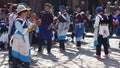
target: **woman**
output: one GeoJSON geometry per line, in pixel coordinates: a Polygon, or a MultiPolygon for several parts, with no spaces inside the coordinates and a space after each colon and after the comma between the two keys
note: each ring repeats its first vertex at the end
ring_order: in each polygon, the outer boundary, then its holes
{"type": "MultiPolygon", "coordinates": [[[[38,20],[37,22],[36,14],[35,13],[31,13],[30,18],[27,19],[28,23],[29,21],[29,26],[31,26],[35,24],[39,25],[38,20]]],[[[37,26],[35,30],[30,32],[29,35],[29,39],[31,47],[34,41],[35,43],[36,39],[35,41],[33,35],[36,35],[36,37],[39,30],[39,28],[37,26]]]]}
{"type": "Polygon", "coordinates": [[[108,58],[108,52],[109,54],[108,49],[108,45],[109,47],[108,42],[108,36],[110,35],[109,32],[109,20],[108,15],[107,17],[104,13],[103,15],[103,8],[101,7],[97,7],[96,10],[98,14],[96,15],[94,27],[95,28],[94,33],[94,40],[95,38],[96,42],[98,42],[96,45],[96,55],[94,57],[98,59],[101,58],[101,47],[103,44],[105,54],[104,57],[107,58],[108,58]]]}
{"type": "MultiPolygon", "coordinates": [[[[14,27],[12,27],[16,18],[17,18],[17,13],[16,15],[17,11],[16,13],[17,5],[18,4],[14,4],[12,10],[13,11],[9,16],[9,27],[7,28],[9,28],[8,32],[9,38],[9,42],[11,37],[14,33],[14,29],[11,29],[14,27]]],[[[8,46],[9,48],[9,63],[12,64],[12,54],[11,53],[12,47],[8,46]]]]}
{"type": "Polygon", "coordinates": [[[44,6],[44,11],[41,11],[39,17],[41,20],[41,25],[38,26],[39,28],[38,38],[39,42],[38,40],[39,44],[39,47],[38,52],[42,52],[42,47],[45,43],[47,46],[47,53],[50,54],[51,54],[52,40],[52,35],[53,37],[52,30],[53,16],[51,12],[50,11],[51,5],[48,3],[47,2],[44,6]]]}
{"type": "Polygon", "coordinates": [[[108,18],[108,20],[109,24],[108,22],[109,26],[110,37],[108,37],[108,44],[109,46],[108,47],[110,52],[110,48],[109,39],[112,35],[112,28],[113,16],[111,13],[109,8],[107,6],[104,11],[104,13],[108,18]]]}
{"type": "Polygon", "coordinates": [[[65,45],[66,35],[68,31],[70,23],[70,17],[66,11],[65,10],[65,6],[64,5],[60,5],[59,8],[60,12],[59,10],[58,17],[58,22],[59,20],[58,29],[58,34],[59,44],[60,46],[59,47],[61,52],[64,52],[65,50],[65,45]]]}
{"type": "Polygon", "coordinates": [[[81,7],[80,6],[76,6],[76,11],[73,16],[73,20],[75,25],[75,33],[77,45],[76,45],[78,50],[79,48],[80,50],[81,44],[81,40],[83,36],[84,32],[84,27],[85,29],[84,24],[86,19],[83,13],[82,11],[81,13],[81,7]]]}
{"type": "Polygon", "coordinates": [[[27,9],[24,5],[20,5],[17,7],[17,11],[18,17],[16,20],[14,26],[15,24],[15,29],[16,29],[15,33],[11,39],[13,39],[12,48],[13,63],[14,65],[13,66],[14,68],[18,68],[18,64],[21,63],[22,63],[24,68],[29,68],[30,56],[30,51],[29,36],[29,32],[35,29],[36,27],[36,25],[34,25],[30,27],[28,27],[28,22],[26,21],[27,13],[27,9]]]}
{"type": "Polygon", "coordinates": [[[0,10],[0,24],[3,23],[4,23],[5,15],[1,7],[0,10]]]}

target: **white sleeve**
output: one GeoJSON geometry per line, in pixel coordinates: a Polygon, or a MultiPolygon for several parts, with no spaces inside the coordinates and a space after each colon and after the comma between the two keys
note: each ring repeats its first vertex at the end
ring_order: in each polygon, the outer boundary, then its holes
{"type": "Polygon", "coordinates": [[[25,35],[27,32],[28,34],[27,30],[28,32],[28,28],[23,28],[22,24],[18,21],[16,21],[15,24],[16,30],[18,30],[20,32],[25,35]]]}
{"type": "Polygon", "coordinates": [[[96,16],[94,26],[94,28],[98,28],[100,20],[100,17],[98,16],[96,16]]]}

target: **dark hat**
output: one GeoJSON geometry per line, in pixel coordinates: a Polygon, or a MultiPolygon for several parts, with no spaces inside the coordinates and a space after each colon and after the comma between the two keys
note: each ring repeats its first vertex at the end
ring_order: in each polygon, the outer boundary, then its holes
{"type": "Polygon", "coordinates": [[[59,9],[65,9],[65,5],[61,5],[60,4],[59,9]]]}
{"type": "Polygon", "coordinates": [[[103,8],[101,7],[97,7],[96,10],[98,12],[103,12],[103,8]]]}
{"type": "Polygon", "coordinates": [[[46,3],[45,2],[44,7],[47,6],[52,7],[52,4],[48,3],[46,3]]]}

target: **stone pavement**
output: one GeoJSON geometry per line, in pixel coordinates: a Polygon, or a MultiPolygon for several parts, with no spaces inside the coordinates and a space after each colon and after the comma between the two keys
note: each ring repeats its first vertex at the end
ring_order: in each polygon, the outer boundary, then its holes
{"type": "MultiPolygon", "coordinates": [[[[58,44],[54,45],[53,46],[52,50],[52,54],[48,55],[47,53],[46,55],[46,50],[45,48],[43,54],[41,53],[38,54],[37,51],[37,46],[33,47],[32,48],[31,54],[32,52],[31,61],[31,67],[34,68],[120,68],[120,48],[119,50],[118,45],[119,39],[113,39],[115,38],[110,39],[110,43],[111,47],[110,57],[106,59],[105,58],[97,59],[92,56],[95,54],[95,47],[93,45],[93,38],[87,38],[89,37],[85,38],[82,44],[82,46],[80,50],[80,51],[76,49],[75,44],[70,42],[67,42],[66,45],[66,52],[64,53],[60,53],[58,48],[58,44]]],[[[8,61],[7,63],[8,57],[8,52],[6,51],[0,51],[0,68],[9,68],[8,61]]],[[[102,55],[104,55],[103,48],[102,50],[102,55]]]]}

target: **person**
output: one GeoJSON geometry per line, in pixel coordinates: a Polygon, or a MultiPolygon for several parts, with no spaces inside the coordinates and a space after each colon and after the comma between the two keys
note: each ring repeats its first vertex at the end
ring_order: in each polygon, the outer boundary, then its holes
{"type": "MultiPolygon", "coordinates": [[[[118,23],[116,31],[116,35],[119,39],[120,35],[120,10],[119,8],[119,12],[117,16],[118,18],[118,23]]],[[[118,48],[120,49],[120,42],[119,40],[118,48]]]]}
{"type": "MultiPolygon", "coordinates": [[[[86,24],[86,26],[89,28],[93,28],[93,20],[92,16],[89,11],[86,11],[86,15],[88,20],[86,24]]],[[[86,29],[87,32],[87,27],[86,29]]]]}
{"type": "Polygon", "coordinates": [[[79,50],[81,46],[81,39],[83,38],[84,30],[85,26],[84,26],[86,18],[85,17],[83,14],[83,12],[81,12],[81,8],[78,4],[78,6],[76,6],[76,11],[73,16],[73,20],[75,25],[75,35],[77,44],[76,45],[77,49],[79,50]]]}
{"type": "Polygon", "coordinates": [[[0,9],[0,24],[5,22],[4,19],[5,19],[5,15],[1,7],[0,9]]]}
{"type": "Polygon", "coordinates": [[[115,12],[115,11],[120,9],[119,4],[119,2],[117,1],[114,2],[113,12],[115,12]]]}
{"type": "Polygon", "coordinates": [[[12,13],[12,11],[13,3],[8,3],[7,6],[7,13],[12,13]]]}
{"type": "Polygon", "coordinates": [[[70,23],[70,18],[69,14],[65,11],[65,6],[64,5],[60,5],[59,8],[60,11],[58,13],[58,23],[59,21],[58,28],[58,34],[59,46],[60,52],[65,52],[65,45],[66,35],[68,31],[70,23]]]}
{"type": "Polygon", "coordinates": [[[109,0],[106,4],[106,7],[104,8],[108,8],[111,14],[112,12],[113,14],[113,7],[115,6],[112,6],[110,1],[109,0]]]}
{"type": "Polygon", "coordinates": [[[36,13],[31,13],[30,18],[27,19],[28,22],[29,22],[29,24],[31,27],[32,25],[37,24],[37,26],[36,29],[34,31],[32,31],[29,33],[29,41],[30,41],[30,45],[31,45],[36,42],[35,41],[37,42],[37,39],[35,39],[37,37],[37,34],[39,32],[39,28],[38,28],[39,23],[37,23],[37,18],[36,19],[37,16],[36,13]],[[35,36],[35,37],[34,36],[35,36]],[[35,39],[35,40],[34,39],[35,39]],[[34,41],[33,41],[34,40],[34,41]]]}
{"type": "Polygon", "coordinates": [[[110,36],[108,38],[108,44],[109,46],[108,47],[110,52],[110,48],[109,39],[112,35],[112,28],[113,24],[112,26],[113,19],[112,16],[113,16],[110,11],[110,10],[107,6],[104,11],[104,14],[108,17],[109,27],[110,36]]]}
{"type": "Polygon", "coordinates": [[[36,27],[36,25],[34,25],[30,27],[28,27],[28,22],[26,21],[27,13],[27,8],[23,5],[18,5],[17,10],[18,18],[16,19],[14,24],[15,28],[15,32],[11,38],[10,42],[10,46],[12,46],[12,50],[13,62],[14,66],[13,64],[13,68],[19,68],[19,64],[23,64],[21,66],[24,68],[30,68],[30,63],[29,65],[30,61],[30,51],[29,36],[29,32],[35,29],[36,27]]]}
{"type": "Polygon", "coordinates": [[[66,6],[66,11],[69,15],[70,17],[70,21],[69,32],[72,32],[71,37],[72,38],[71,42],[74,42],[74,38],[75,34],[74,30],[73,17],[73,12],[70,6],[66,6]]]}
{"type": "Polygon", "coordinates": [[[111,6],[111,2],[109,0],[106,4],[106,7],[110,8],[111,6]]]}
{"type": "Polygon", "coordinates": [[[111,35],[113,35],[116,31],[119,21],[118,14],[119,16],[119,10],[116,9],[114,12],[113,16],[112,17],[113,22],[112,20],[112,26],[111,35]]]}
{"type": "Polygon", "coordinates": [[[52,31],[52,27],[53,23],[52,25],[53,21],[53,16],[50,12],[50,6],[47,2],[44,6],[44,11],[41,11],[39,15],[39,19],[41,19],[41,25],[38,26],[39,28],[38,38],[39,42],[38,40],[39,46],[38,51],[39,53],[42,52],[42,47],[45,43],[47,46],[47,53],[50,54],[51,54],[52,40],[52,35],[53,37],[52,31]]]}
{"type": "Polygon", "coordinates": [[[97,7],[96,10],[98,14],[96,16],[94,26],[95,31],[94,32],[94,39],[95,37],[98,42],[98,44],[96,46],[96,55],[94,57],[98,59],[101,58],[101,47],[103,44],[105,54],[104,57],[107,58],[108,58],[108,53],[109,55],[108,48],[108,44],[107,43],[108,39],[107,39],[109,35],[109,26],[108,17],[107,16],[103,14],[103,8],[101,7],[97,7]]]}
{"type": "MultiPolygon", "coordinates": [[[[8,29],[9,27],[8,34],[8,40],[10,41],[11,36],[14,34],[14,30],[12,28],[13,25],[15,20],[17,17],[16,11],[17,7],[17,4],[14,4],[12,10],[13,11],[9,16],[9,25],[8,29]]],[[[10,44],[8,47],[9,51],[9,63],[12,64],[12,60],[13,60],[11,52],[12,48],[11,46],[10,48],[10,44]]]]}

